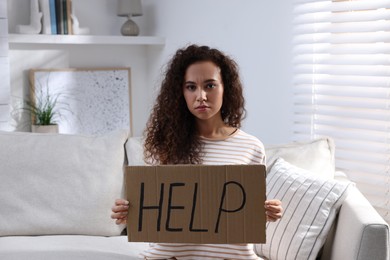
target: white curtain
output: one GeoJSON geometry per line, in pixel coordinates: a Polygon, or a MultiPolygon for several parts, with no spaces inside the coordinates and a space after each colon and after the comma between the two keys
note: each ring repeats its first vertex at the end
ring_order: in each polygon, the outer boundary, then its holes
{"type": "Polygon", "coordinates": [[[294,137],[297,141],[326,135],[334,138],[336,145],[336,167],[345,172],[352,181],[356,182],[358,187],[386,220],[390,224],[390,0],[294,0],[293,43],[294,89],[294,137]]]}

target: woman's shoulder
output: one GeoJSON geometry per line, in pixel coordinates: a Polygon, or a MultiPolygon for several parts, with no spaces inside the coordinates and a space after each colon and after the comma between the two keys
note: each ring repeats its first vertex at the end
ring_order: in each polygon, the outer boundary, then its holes
{"type": "Polygon", "coordinates": [[[215,139],[210,139],[202,137],[201,139],[205,146],[211,145],[214,146],[236,146],[238,145],[244,147],[251,147],[253,150],[254,146],[258,150],[262,151],[264,150],[264,146],[262,142],[256,137],[253,135],[247,133],[240,129],[236,129],[236,131],[229,136],[227,138],[214,140],[215,139]]]}
{"type": "Polygon", "coordinates": [[[258,138],[243,131],[238,129],[233,133],[229,137],[222,140],[209,140],[203,139],[203,145],[204,159],[205,157],[204,163],[211,164],[215,164],[216,162],[215,158],[218,158],[218,162],[220,162],[222,157],[227,160],[223,160],[225,164],[265,164],[265,152],[264,147],[262,143],[258,138]]]}
{"type": "Polygon", "coordinates": [[[247,133],[240,129],[238,129],[236,134],[235,137],[239,140],[245,141],[249,141],[258,146],[264,149],[264,144],[255,136],[247,133]]]}
{"type": "Polygon", "coordinates": [[[239,129],[234,137],[234,142],[239,143],[240,146],[245,146],[247,150],[251,155],[254,159],[250,162],[252,163],[256,163],[265,164],[265,149],[263,143],[255,136],[247,133],[242,130],[239,129]]]}

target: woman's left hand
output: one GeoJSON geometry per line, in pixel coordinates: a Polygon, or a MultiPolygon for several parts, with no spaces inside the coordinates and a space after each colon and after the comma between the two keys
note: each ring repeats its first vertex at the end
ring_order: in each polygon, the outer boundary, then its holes
{"type": "Polygon", "coordinates": [[[276,199],[271,199],[273,200],[269,200],[265,201],[265,207],[266,211],[267,221],[274,222],[281,218],[283,210],[281,201],[276,199]]]}

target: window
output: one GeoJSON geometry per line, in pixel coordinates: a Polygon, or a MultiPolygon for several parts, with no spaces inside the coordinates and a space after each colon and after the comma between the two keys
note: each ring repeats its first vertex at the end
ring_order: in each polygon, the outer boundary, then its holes
{"type": "Polygon", "coordinates": [[[293,51],[294,79],[294,139],[301,140],[323,136],[330,136],[336,141],[336,167],[347,174],[385,219],[390,223],[390,0],[295,0],[294,6],[293,51]]]}

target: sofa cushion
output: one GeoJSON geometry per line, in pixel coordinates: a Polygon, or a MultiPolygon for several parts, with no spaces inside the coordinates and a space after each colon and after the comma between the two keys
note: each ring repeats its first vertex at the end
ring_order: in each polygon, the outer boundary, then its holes
{"type": "Polygon", "coordinates": [[[296,166],[327,178],[331,179],[334,177],[335,167],[335,148],[333,140],[329,138],[321,138],[303,142],[295,142],[277,145],[265,145],[265,149],[267,158],[267,166],[271,166],[277,158],[281,157],[286,161],[296,166]]]}
{"type": "Polygon", "coordinates": [[[144,158],[143,160],[144,156],[143,149],[144,151],[143,145],[143,141],[142,137],[129,137],[128,141],[127,141],[125,146],[128,164],[129,165],[145,165],[144,158]]]}
{"type": "Polygon", "coordinates": [[[123,184],[124,145],[128,136],[128,131],[122,130],[99,136],[94,136],[0,132],[0,209],[0,236],[67,234],[112,236],[120,234],[125,226],[117,226],[114,221],[110,218],[111,208],[115,199],[122,196],[123,184]]]}
{"type": "Polygon", "coordinates": [[[255,244],[256,251],[259,255],[268,259],[276,260],[281,259],[285,260],[292,259],[315,259],[324,243],[338,211],[348,192],[351,183],[327,179],[294,166],[280,158],[275,161],[269,172],[266,179],[267,185],[267,198],[277,199],[281,200],[284,210],[283,216],[279,221],[267,223],[266,238],[267,236],[267,244],[255,244]]]}
{"type": "Polygon", "coordinates": [[[126,236],[103,237],[99,236],[81,236],[58,235],[54,236],[22,236],[0,237],[0,259],[5,260],[18,260],[22,259],[35,260],[49,259],[62,260],[131,260],[140,259],[140,253],[148,248],[149,243],[128,243],[126,236]]]}

